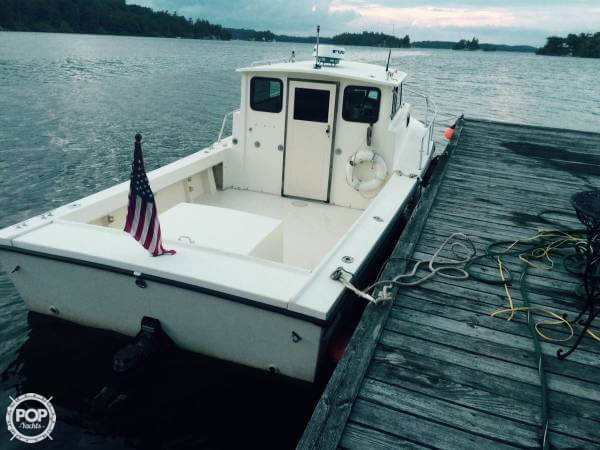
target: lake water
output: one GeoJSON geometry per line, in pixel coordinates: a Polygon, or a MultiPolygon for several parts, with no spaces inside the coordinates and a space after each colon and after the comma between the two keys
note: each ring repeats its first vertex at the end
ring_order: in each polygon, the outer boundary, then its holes
{"type": "MultiPolygon", "coordinates": [[[[288,58],[293,47],[299,59],[309,58],[312,46],[303,44],[199,41],[191,40],[0,32],[0,228],[128,179],[133,135],[139,131],[144,137],[147,165],[151,170],[202,148],[216,139],[223,115],[239,105],[239,78],[234,69],[258,60],[288,58]]],[[[110,416],[89,415],[88,402],[109,376],[112,353],[124,344],[120,337],[29,317],[19,297],[4,275],[0,272],[0,415],[16,392],[34,392],[54,396],[59,420],[53,439],[37,445],[46,448],[126,448],[156,445],[167,449],[264,447],[282,448],[294,446],[319,393],[305,385],[273,379],[178,352],[161,363],[133,388],[131,397],[110,416]]],[[[461,113],[470,117],[600,132],[600,60],[542,57],[531,54],[413,49],[393,51],[392,64],[409,74],[408,83],[437,101],[440,113],[438,134],[461,113]]],[[[347,58],[385,65],[387,49],[347,47],[347,58]]],[[[10,441],[6,428],[0,424],[0,448],[30,448],[10,441]]]]}

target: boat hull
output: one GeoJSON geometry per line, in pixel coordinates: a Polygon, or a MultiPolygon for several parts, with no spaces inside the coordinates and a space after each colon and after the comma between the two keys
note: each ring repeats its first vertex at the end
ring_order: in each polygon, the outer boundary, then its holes
{"type": "MultiPolygon", "coordinates": [[[[190,351],[310,382],[315,382],[330,337],[344,314],[344,307],[349,291],[342,292],[334,304],[328,320],[321,320],[313,317],[226,294],[143,274],[143,284],[131,271],[69,258],[11,247],[0,247],[0,262],[31,311],[56,317],[85,326],[113,331],[132,337],[139,333],[142,317],[148,316],[159,320],[164,330],[177,346],[190,351]]],[[[403,207],[399,208],[355,274],[354,280],[359,287],[370,281],[383,260],[392,250],[387,243],[394,242],[401,231],[401,218],[410,213],[418,198],[414,189],[403,207]]]]}
{"type": "Polygon", "coordinates": [[[70,261],[55,259],[48,255],[27,254],[16,251],[0,250],[0,261],[20,294],[29,310],[59,318],[89,327],[112,330],[133,337],[139,332],[142,318],[146,316],[160,320],[163,329],[177,346],[190,351],[281,374],[310,382],[314,381],[319,354],[329,323],[316,323],[277,311],[260,308],[254,305],[144,278],[145,288],[140,287],[133,276],[70,261]]]}

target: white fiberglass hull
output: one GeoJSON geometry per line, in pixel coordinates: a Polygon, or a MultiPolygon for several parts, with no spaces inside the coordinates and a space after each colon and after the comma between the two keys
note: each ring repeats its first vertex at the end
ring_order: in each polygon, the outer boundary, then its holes
{"type": "Polygon", "coordinates": [[[167,334],[179,348],[308,381],[313,382],[326,323],[318,323],[254,305],[241,299],[229,299],[216,295],[145,279],[145,288],[139,287],[134,276],[89,265],[11,251],[0,251],[0,260],[30,311],[57,317],[85,326],[110,330],[133,337],[139,332],[142,318],[146,316],[158,319],[167,334]],[[292,332],[301,338],[293,337],[292,332]],[[17,266],[17,271],[10,273],[17,266]]]}

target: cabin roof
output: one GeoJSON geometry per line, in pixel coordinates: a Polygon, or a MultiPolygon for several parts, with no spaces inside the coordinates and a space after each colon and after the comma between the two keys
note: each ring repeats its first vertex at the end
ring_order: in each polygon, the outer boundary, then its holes
{"type": "Polygon", "coordinates": [[[253,66],[237,69],[238,72],[247,73],[275,73],[298,74],[304,75],[311,74],[321,77],[327,77],[335,79],[344,79],[381,85],[390,86],[397,86],[406,78],[407,74],[401,71],[395,70],[388,76],[384,67],[377,65],[359,62],[343,60],[336,66],[324,65],[318,69],[314,69],[314,60],[276,63],[253,66]]]}

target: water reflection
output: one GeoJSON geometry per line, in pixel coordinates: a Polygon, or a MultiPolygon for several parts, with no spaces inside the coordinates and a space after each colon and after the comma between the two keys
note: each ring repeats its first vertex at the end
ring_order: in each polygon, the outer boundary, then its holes
{"type": "MultiPolygon", "coordinates": [[[[34,392],[52,398],[59,419],[52,436],[55,440],[43,442],[43,448],[119,448],[210,449],[255,447],[264,448],[293,448],[298,440],[318,398],[317,389],[310,385],[202,357],[174,349],[146,366],[127,382],[125,389],[128,398],[117,403],[106,413],[92,412],[92,399],[113,377],[111,367],[113,354],[128,342],[127,338],[110,332],[89,329],[29,312],[27,319],[29,330],[29,337],[20,347],[14,360],[1,374],[0,381],[3,393],[14,397],[26,392],[34,392]]],[[[9,444],[0,436],[0,448],[29,448],[27,444],[14,441],[9,444]]],[[[8,397],[1,396],[0,409],[8,406],[8,397]]]]}

